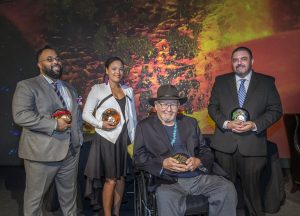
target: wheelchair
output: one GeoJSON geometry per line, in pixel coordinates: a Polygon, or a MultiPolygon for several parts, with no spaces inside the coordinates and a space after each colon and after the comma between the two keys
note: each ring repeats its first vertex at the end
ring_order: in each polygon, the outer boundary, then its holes
{"type": "MultiPolygon", "coordinates": [[[[145,171],[139,171],[135,173],[134,184],[134,206],[135,216],[158,216],[155,194],[151,187],[151,183],[153,180],[153,176],[145,171]]],[[[194,196],[191,195],[187,197],[187,209],[185,215],[204,216],[208,216],[208,198],[204,196],[200,195],[194,196]]]]}

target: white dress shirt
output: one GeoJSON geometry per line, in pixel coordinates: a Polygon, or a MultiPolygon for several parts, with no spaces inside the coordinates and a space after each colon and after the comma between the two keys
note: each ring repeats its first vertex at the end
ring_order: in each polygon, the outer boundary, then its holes
{"type": "MultiPolygon", "coordinates": [[[[63,84],[61,80],[57,80],[56,83],[57,83],[57,87],[59,91],[65,102],[68,109],[69,110],[71,110],[72,104],[71,96],[69,91],[63,84]]],[[[44,75],[43,76],[52,87],[54,88],[53,83],[54,85],[54,81],[48,77],[44,75]]]]}
{"type": "Polygon", "coordinates": [[[239,91],[240,83],[241,85],[241,80],[243,79],[247,80],[244,82],[244,84],[246,91],[247,92],[250,82],[252,74],[252,72],[251,70],[249,74],[248,74],[243,78],[242,78],[237,75],[235,75],[236,82],[237,92],[239,91]]]}
{"type": "MultiPolygon", "coordinates": [[[[238,93],[241,82],[242,79],[246,79],[245,80],[244,84],[246,92],[248,91],[249,86],[252,75],[252,71],[250,71],[250,73],[246,75],[246,76],[242,78],[237,75],[235,75],[236,85],[237,91],[238,93]]],[[[223,128],[226,129],[228,129],[227,125],[230,121],[231,120],[226,120],[223,124],[223,128]]],[[[257,128],[255,124],[255,128],[251,130],[253,131],[257,131],[257,128]]]]}

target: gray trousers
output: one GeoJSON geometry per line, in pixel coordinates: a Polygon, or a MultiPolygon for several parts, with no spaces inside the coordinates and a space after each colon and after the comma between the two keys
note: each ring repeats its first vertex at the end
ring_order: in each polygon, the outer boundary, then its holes
{"type": "Polygon", "coordinates": [[[237,194],[234,186],[231,182],[220,176],[212,175],[200,175],[192,178],[179,178],[177,183],[171,184],[163,184],[159,186],[156,190],[156,195],[158,210],[158,215],[161,216],[171,215],[174,216],[184,216],[186,209],[186,199],[187,195],[203,195],[208,197],[209,205],[209,216],[236,216],[237,194]]]}
{"type": "Polygon", "coordinates": [[[26,185],[24,195],[24,216],[43,216],[42,207],[43,199],[45,194],[48,190],[52,182],[55,181],[56,187],[57,189],[59,202],[64,216],[76,216],[76,212],[77,178],[79,156],[79,152],[72,156],[70,149],[68,153],[64,160],[57,162],[39,162],[27,160],[25,158],[24,163],[26,175],[26,185]]]}

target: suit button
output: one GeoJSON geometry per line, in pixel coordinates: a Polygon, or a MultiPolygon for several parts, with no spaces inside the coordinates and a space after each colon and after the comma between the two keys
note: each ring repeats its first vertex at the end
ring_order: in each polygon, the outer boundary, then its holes
{"type": "Polygon", "coordinates": [[[70,134],[69,130],[67,133],[68,134],[70,134]]]}

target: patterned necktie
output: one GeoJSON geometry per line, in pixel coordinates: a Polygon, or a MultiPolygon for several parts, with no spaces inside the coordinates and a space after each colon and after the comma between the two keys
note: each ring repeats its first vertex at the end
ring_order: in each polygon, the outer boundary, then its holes
{"type": "Polygon", "coordinates": [[[239,81],[241,81],[238,93],[239,104],[241,108],[242,107],[245,100],[246,95],[246,91],[244,83],[245,83],[246,79],[242,79],[239,81]]]}
{"type": "Polygon", "coordinates": [[[53,83],[54,89],[57,95],[62,103],[64,109],[67,109],[67,107],[66,103],[61,94],[59,89],[58,82],[55,82],[53,83]]]}

